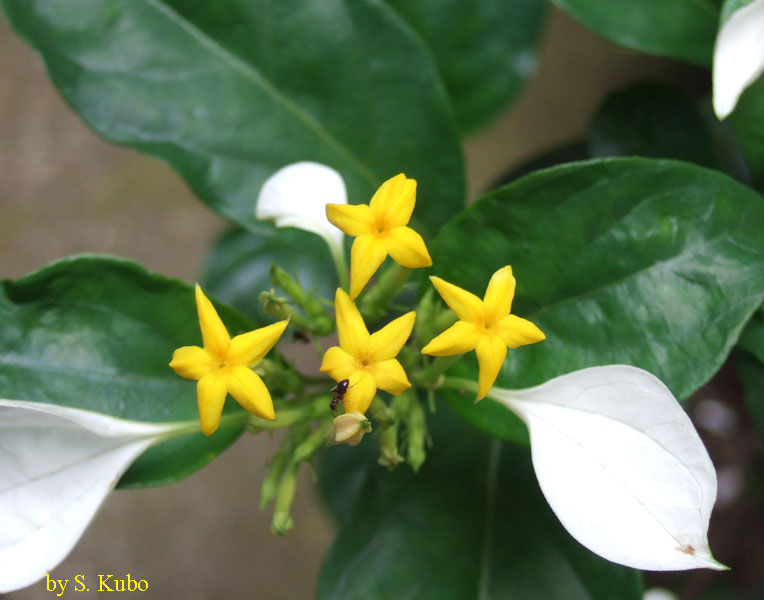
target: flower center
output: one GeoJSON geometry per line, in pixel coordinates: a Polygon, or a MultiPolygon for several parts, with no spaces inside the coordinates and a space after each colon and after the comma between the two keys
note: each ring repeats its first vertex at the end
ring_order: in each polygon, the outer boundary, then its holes
{"type": "Polygon", "coordinates": [[[227,364],[227,356],[223,355],[216,358],[215,363],[216,368],[220,371],[225,371],[230,370],[231,366],[227,364]]]}
{"type": "Polygon", "coordinates": [[[484,320],[479,320],[476,324],[480,332],[487,335],[496,335],[496,325],[493,321],[486,319],[482,319],[484,320]]]}
{"type": "Polygon", "coordinates": [[[387,222],[386,218],[375,218],[372,229],[375,236],[385,236],[389,233],[390,227],[387,222]]]}
{"type": "Polygon", "coordinates": [[[369,355],[362,355],[356,358],[356,364],[357,368],[362,369],[366,369],[374,364],[369,355]]]}

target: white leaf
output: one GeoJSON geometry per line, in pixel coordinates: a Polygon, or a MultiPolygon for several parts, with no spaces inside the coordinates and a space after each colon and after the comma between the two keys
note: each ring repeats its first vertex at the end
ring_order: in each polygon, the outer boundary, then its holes
{"type": "Polygon", "coordinates": [[[326,219],[326,203],[347,204],[347,196],[344,182],[339,173],[327,166],[312,162],[299,162],[287,166],[274,173],[265,183],[260,191],[255,210],[255,217],[261,220],[274,220],[277,227],[295,227],[317,234],[325,239],[333,256],[344,257],[343,233],[326,219]]]}
{"type": "Polygon", "coordinates": [[[663,383],[648,372],[625,364],[584,369],[556,378],[536,387],[517,391],[494,389],[488,395],[507,406],[526,422],[530,435],[533,464],[541,489],[554,512],[571,535],[590,550],[607,559],[633,568],[660,571],[699,568],[725,569],[711,555],[707,540],[708,523],[716,495],[716,475],[708,454],[686,413],[663,383]]]}
{"type": "Polygon", "coordinates": [[[714,109],[719,119],[724,119],[733,111],[742,92],[758,78],[764,70],[764,0],[752,0],[746,5],[738,9],[724,22],[717,35],[714,54],[713,75],[713,101],[714,109]]]}
{"type": "Polygon", "coordinates": [[[643,600],[678,600],[677,596],[672,591],[662,588],[653,587],[644,591],[643,600]]]}
{"type": "Polygon", "coordinates": [[[130,464],[152,444],[167,436],[179,424],[157,425],[127,421],[92,412],[55,405],[0,399],[0,550],[0,594],[28,586],[41,578],[65,558],[80,537],[107,495],[130,464]]]}

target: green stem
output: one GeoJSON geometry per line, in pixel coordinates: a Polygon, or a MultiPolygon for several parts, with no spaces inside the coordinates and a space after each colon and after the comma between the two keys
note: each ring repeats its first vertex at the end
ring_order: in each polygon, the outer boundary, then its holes
{"type": "Polygon", "coordinates": [[[443,357],[437,357],[428,365],[418,373],[412,374],[412,379],[421,386],[428,388],[435,388],[443,386],[443,374],[456,362],[464,355],[458,355],[443,357]]]}
{"type": "Polygon", "coordinates": [[[321,415],[329,404],[330,400],[330,396],[326,394],[322,394],[314,399],[310,402],[294,408],[284,408],[276,410],[276,420],[271,420],[263,419],[251,413],[247,413],[247,419],[246,424],[247,428],[251,433],[256,434],[262,431],[273,431],[286,428],[291,427],[298,423],[309,421],[321,415]]]}
{"type": "Polygon", "coordinates": [[[291,409],[282,409],[277,411],[275,420],[270,420],[264,419],[253,414],[248,415],[247,427],[251,432],[256,433],[265,430],[271,431],[290,427],[306,418],[308,412],[305,407],[291,409]]]}
{"type": "Polygon", "coordinates": [[[324,429],[323,425],[319,425],[305,440],[296,447],[292,459],[295,464],[309,460],[314,453],[321,447],[327,443],[327,440],[324,434],[324,429]]]}
{"type": "Polygon", "coordinates": [[[336,246],[332,244],[328,244],[337,273],[340,287],[347,292],[349,292],[349,280],[347,267],[344,254],[344,250],[342,246],[336,246]]]}
{"type": "MultiPolygon", "coordinates": [[[[172,423],[173,427],[157,437],[157,441],[164,441],[186,435],[199,433],[201,431],[199,419],[185,421],[172,423]]],[[[220,425],[239,424],[246,424],[248,417],[248,413],[233,413],[221,416],[220,425]]],[[[154,423],[159,426],[170,425],[163,423],[154,423]]],[[[146,437],[155,437],[152,433],[146,437]]]]}
{"type": "Polygon", "coordinates": [[[367,322],[374,322],[380,319],[388,312],[390,303],[411,276],[411,270],[394,263],[383,272],[377,280],[375,284],[365,295],[360,309],[362,314],[367,322]]]}
{"type": "Polygon", "coordinates": [[[441,383],[441,387],[453,389],[464,389],[473,392],[477,394],[478,390],[478,382],[473,380],[453,377],[445,377],[441,383]]]}

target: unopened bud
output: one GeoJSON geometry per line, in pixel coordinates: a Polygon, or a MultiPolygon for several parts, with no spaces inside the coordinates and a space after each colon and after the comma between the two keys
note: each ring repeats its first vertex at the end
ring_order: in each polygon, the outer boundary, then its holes
{"type": "Polygon", "coordinates": [[[418,472],[425,460],[426,454],[425,448],[426,432],[426,419],[423,407],[418,401],[414,401],[411,405],[406,421],[407,431],[407,461],[414,472],[418,472]]]}
{"type": "Polygon", "coordinates": [[[296,490],[296,479],[298,463],[291,463],[284,472],[278,487],[274,512],[271,525],[271,531],[275,534],[283,536],[293,527],[293,520],[290,513],[296,490]]]}
{"type": "Polygon", "coordinates": [[[333,422],[332,442],[336,444],[345,443],[354,446],[358,444],[366,433],[372,432],[371,422],[359,411],[352,412],[343,414],[336,417],[333,422]]]}
{"type": "Polygon", "coordinates": [[[298,312],[289,304],[287,299],[282,297],[278,296],[275,290],[271,290],[261,292],[258,299],[266,313],[280,320],[289,320],[291,325],[298,329],[306,330],[310,329],[310,323],[303,315],[298,312]]]}
{"type": "Polygon", "coordinates": [[[260,292],[258,299],[266,313],[281,320],[287,319],[291,316],[288,310],[287,299],[282,297],[278,296],[275,290],[271,289],[272,290],[260,292]]]}
{"type": "Polygon", "coordinates": [[[398,424],[387,427],[380,436],[380,455],[378,461],[379,464],[386,467],[391,470],[406,459],[398,452],[398,424]]]}
{"type": "Polygon", "coordinates": [[[305,291],[296,279],[292,278],[287,272],[276,264],[272,264],[270,270],[270,276],[274,285],[285,292],[292,300],[294,304],[304,312],[307,318],[300,316],[296,322],[293,315],[293,324],[306,331],[310,331],[319,336],[329,335],[334,329],[334,321],[322,305],[320,300],[305,291]]]}

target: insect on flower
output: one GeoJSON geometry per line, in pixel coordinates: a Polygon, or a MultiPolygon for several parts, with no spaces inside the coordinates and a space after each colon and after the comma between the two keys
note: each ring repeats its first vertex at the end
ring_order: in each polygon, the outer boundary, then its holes
{"type": "Polygon", "coordinates": [[[339,403],[344,401],[344,396],[350,386],[349,385],[349,379],[343,379],[336,384],[330,391],[336,395],[333,398],[330,403],[330,411],[335,412],[339,403]]]}

